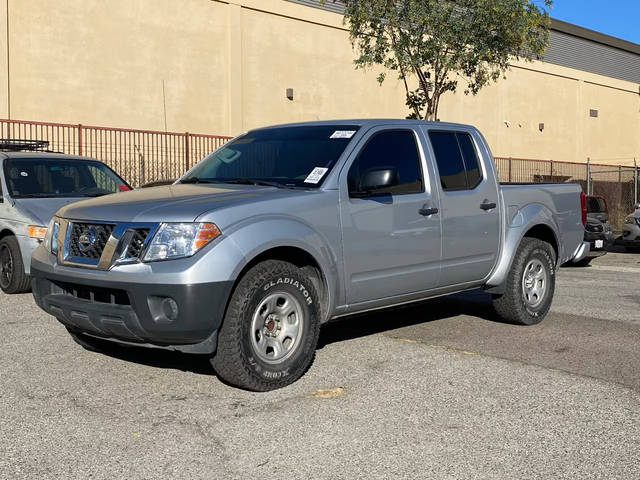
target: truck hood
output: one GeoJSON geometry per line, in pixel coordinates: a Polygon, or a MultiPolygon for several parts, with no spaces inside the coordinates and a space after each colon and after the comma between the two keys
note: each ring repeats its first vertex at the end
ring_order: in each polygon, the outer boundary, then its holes
{"type": "Polygon", "coordinates": [[[74,220],[92,220],[114,222],[190,222],[207,212],[232,205],[255,202],[278,195],[291,195],[299,192],[268,187],[237,185],[218,185],[179,184],[175,185],[148,188],[119,193],[74,203],[63,208],[58,213],[61,217],[74,220]]]}
{"type": "Polygon", "coordinates": [[[15,208],[24,216],[31,219],[31,223],[36,225],[47,226],[54,215],[59,209],[69,204],[80,201],[87,197],[73,198],[29,198],[15,199],[15,208]]]}

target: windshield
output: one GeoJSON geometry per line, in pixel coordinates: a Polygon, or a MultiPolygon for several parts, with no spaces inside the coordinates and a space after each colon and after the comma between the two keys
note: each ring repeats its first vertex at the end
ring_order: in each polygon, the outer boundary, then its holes
{"type": "Polygon", "coordinates": [[[591,196],[592,197],[587,197],[587,209],[588,213],[606,213],[606,205],[604,199],[599,197],[595,197],[591,196]]]}
{"type": "Polygon", "coordinates": [[[359,128],[358,126],[341,125],[317,126],[279,127],[253,131],[229,143],[207,157],[182,179],[180,183],[239,183],[272,185],[279,187],[289,187],[316,188],[320,186],[359,128]]]}
{"type": "Polygon", "coordinates": [[[107,166],[99,162],[78,159],[70,160],[51,158],[10,158],[5,160],[4,170],[7,187],[12,198],[91,197],[114,193],[130,189],[126,183],[107,166]]]}

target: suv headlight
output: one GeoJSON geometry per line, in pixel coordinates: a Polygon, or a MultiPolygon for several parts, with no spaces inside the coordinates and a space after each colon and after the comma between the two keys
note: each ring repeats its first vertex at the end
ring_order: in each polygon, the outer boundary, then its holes
{"type": "Polygon", "coordinates": [[[212,223],[163,223],[154,236],[143,259],[146,262],[183,258],[192,256],[209,243],[219,236],[221,233],[217,226],[212,223]]]}
{"type": "Polygon", "coordinates": [[[627,216],[624,221],[625,224],[632,224],[636,223],[635,220],[634,216],[627,216]]]}

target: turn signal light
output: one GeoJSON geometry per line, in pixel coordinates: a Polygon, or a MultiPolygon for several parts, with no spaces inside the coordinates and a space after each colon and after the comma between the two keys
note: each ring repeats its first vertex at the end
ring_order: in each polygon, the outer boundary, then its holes
{"type": "Polygon", "coordinates": [[[220,231],[216,225],[211,223],[202,223],[200,229],[198,232],[194,241],[194,249],[197,251],[206,245],[211,241],[220,235],[220,231]]]}
{"type": "Polygon", "coordinates": [[[42,240],[45,238],[47,231],[47,227],[30,225],[27,228],[28,233],[28,237],[37,239],[42,240]]]}

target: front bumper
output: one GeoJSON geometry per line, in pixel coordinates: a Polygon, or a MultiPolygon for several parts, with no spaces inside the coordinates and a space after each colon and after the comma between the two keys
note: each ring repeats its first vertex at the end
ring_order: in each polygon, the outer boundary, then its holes
{"type": "Polygon", "coordinates": [[[33,296],[38,306],[55,317],[68,328],[74,331],[109,340],[143,346],[157,346],[190,353],[212,354],[216,349],[217,331],[221,323],[233,283],[229,281],[191,284],[163,284],[90,279],[56,273],[54,269],[34,260],[31,267],[33,296]]]}
{"type": "Polygon", "coordinates": [[[625,245],[636,246],[640,246],[640,227],[635,224],[625,224],[623,228],[622,240],[625,245]]]}

